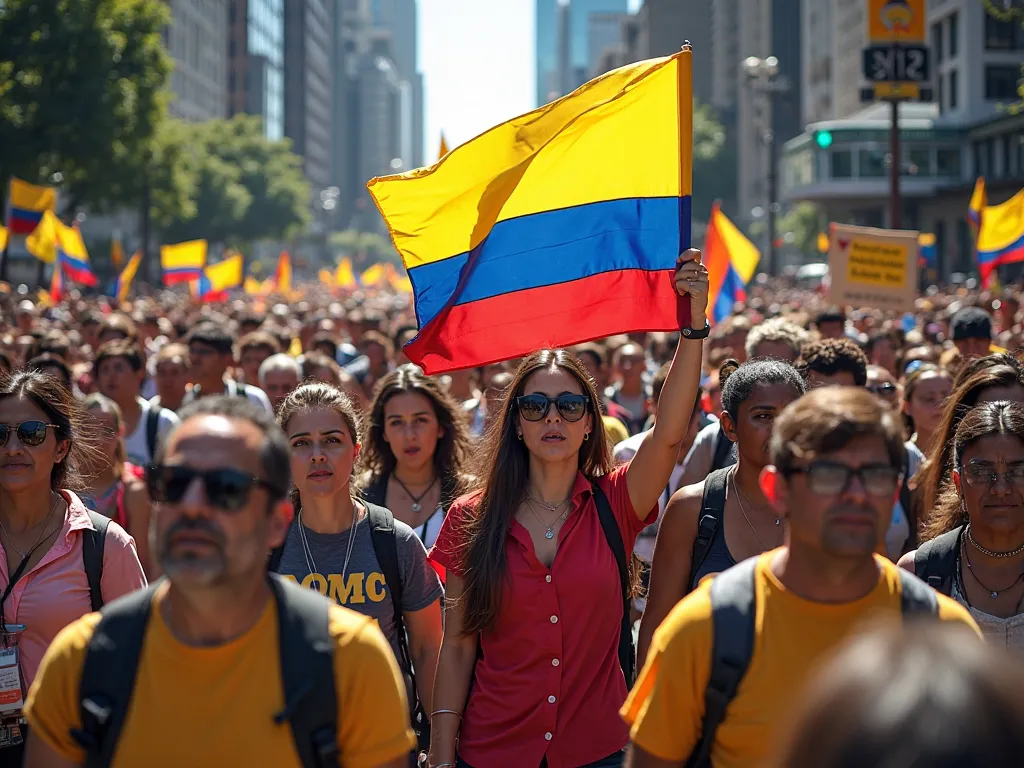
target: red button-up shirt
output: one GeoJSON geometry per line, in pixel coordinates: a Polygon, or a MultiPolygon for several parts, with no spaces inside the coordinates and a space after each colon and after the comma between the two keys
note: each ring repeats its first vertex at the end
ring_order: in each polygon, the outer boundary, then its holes
{"type": "MultiPolygon", "coordinates": [[[[571,497],[572,509],[559,533],[559,546],[550,570],[538,561],[529,532],[514,519],[505,547],[509,580],[495,626],[480,634],[482,656],[475,666],[475,676],[459,734],[459,755],[476,768],[534,768],[546,755],[549,768],[577,768],[621,750],[628,742],[628,729],[617,713],[628,692],[617,657],[623,605],[616,561],[602,531],[589,480],[579,473],[571,497]]],[[[432,550],[430,558],[459,576],[464,575],[465,538],[464,521],[474,512],[471,500],[461,499],[452,506],[432,550]]],[[[629,553],[639,532],[657,518],[657,505],[640,521],[635,512],[627,492],[625,466],[597,481],[608,498],[629,553]]]]}

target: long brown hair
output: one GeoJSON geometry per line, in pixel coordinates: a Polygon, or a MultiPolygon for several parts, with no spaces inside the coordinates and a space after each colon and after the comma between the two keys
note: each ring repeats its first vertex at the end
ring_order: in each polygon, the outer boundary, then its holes
{"type": "MultiPolygon", "coordinates": [[[[997,435],[1013,435],[1024,442],[1024,405],[1002,401],[982,404],[970,410],[962,419],[950,447],[954,469],[961,469],[963,452],[981,438],[997,435]]],[[[969,522],[960,495],[953,482],[947,482],[944,487],[930,515],[923,525],[921,541],[928,541],[969,522]]]]}
{"type": "MultiPolygon", "coordinates": [[[[516,420],[518,415],[517,398],[523,395],[527,379],[539,370],[561,369],[577,380],[588,401],[588,411],[593,422],[590,439],[584,442],[578,454],[578,468],[591,481],[610,472],[614,464],[602,421],[600,402],[595,384],[580,360],[566,350],[548,350],[534,352],[521,362],[507,390],[508,394],[500,413],[487,433],[480,447],[480,460],[472,509],[464,528],[464,550],[457,555],[463,560],[466,576],[464,600],[464,634],[471,635],[494,626],[500,609],[507,575],[505,545],[515,513],[524,498],[529,478],[529,451],[517,435],[516,420]]],[[[631,566],[631,578],[636,583],[635,561],[631,566]]]]}
{"type": "MultiPolygon", "coordinates": [[[[298,412],[321,408],[334,411],[340,415],[348,428],[353,444],[360,442],[361,427],[358,409],[353,404],[349,396],[337,387],[323,382],[314,381],[300,386],[289,394],[281,404],[277,416],[277,421],[283,430],[287,430],[287,426],[291,418],[298,412]]],[[[298,488],[294,483],[289,493],[289,498],[296,512],[301,509],[301,500],[298,488]]]]}
{"type": "MultiPolygon", "coordinates": [[[[84,406],[87,411],[95,410],[107,414],[113,415],[115,420],[115,429],[120,431],[124,424],[122,411],[118,404],[110,398],[100,393],[92,393],[85,399],[84,406]]],[[[119,434],[117,440],[114,452],[113,464],[114,476],[119,479],[123,476],[126,459],[126,450],[124,438],[119,434]]]]}
{"type": "Polygon", "coordinates": [[[388,477],[394,470],[397,462],[392,449],[385,439],[385,407],[392,398],[403,393],[416,393],[429,400],[443,434],[439,439],[432,458],[437,477],[442,479],[442,485],[454,482],[449,488],[457,494],[461,492],[466,480],[465,470],[470,456],[471,445],[466,420],[457,402],[435,379],[427,376],[416,365],[406,364],[393,371],[378,382],[370,409],[367,432],[360,459],[361,472],[365,473],[360,482],[360,487],[368,487],[382,477],[388,477]]]}
{"type": "Polygon", "coordinates": [[[56,438],[71,442],[65,459],[51,467],[50,485],[52,490],[66,489],[77,492],[84,490],[88,487],[82,472],[99,453],[96,447],[98,431],[87,418],[84,408],[71,394],[61,381],[52,375],[36,371],[21,371],[0,380],[0,400],[8,398],[20,398],[31,401],[44,413],[49,422],[56,425],[56,438]]]}
{"type": "Polygon", "coordinates": [[[957,375],[952,392],[947,400],[937,434],[929,453],[917,476],[916,489],[923,513],[918,519],[929,520],[937,499],[951,480],[953,438],[963,418],[977,403],[983,391],[990,388],[1018,384],[1024,385],[1024,368],[1018,360],[1009,354],[997,354],[971,360],[957,375]]]}

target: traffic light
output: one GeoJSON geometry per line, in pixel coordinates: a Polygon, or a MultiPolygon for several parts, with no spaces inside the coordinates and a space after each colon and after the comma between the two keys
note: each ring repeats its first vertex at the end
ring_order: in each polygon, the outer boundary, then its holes
{"type": "Polygon", "coordinates": [[[817,146],[822,149],[827,149],[833,144],[833,136],[831,131],[823,130],[821,131],[816,131],[814,136],[817,146]]]}

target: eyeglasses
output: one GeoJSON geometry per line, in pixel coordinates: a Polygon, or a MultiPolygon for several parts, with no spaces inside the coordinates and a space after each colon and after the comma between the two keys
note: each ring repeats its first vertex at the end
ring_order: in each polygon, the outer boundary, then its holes
{"type": "Polygon", "coordinates": [[[883,383],[874,385],[867,385],[866,389],[873,394],[883,397],[891,397],[896,391],[896,386],[888,381],[883,383]]]}
{"type": "Polygon", "coordinates": [[[896,492],[899,482],[900,472],[889,465],[871,465],[853,468],[843,464],[822,461],[814,463],[806,467],[789,469],[785,474],[806,474],[808,487],[813,493],[835,497],[847,490],[853,477],[857,477],[869,495],[876,496],[888,496],[896,492]]]}
{"type": "Polygon", "coordinates": [[[551,405],[555,405],[560,416],[567,422],[577,422],[583,417],[587,409],[588,400],[584,395],[568,394],[561,394],[556,397],[551,398],[541,393],[536,393],[520,397],[515,400],[520,413],[526,421],[535,422],[543,420],[547,415],[551,405]]]}
{"type": "Polygon", "coordinates": [[[47,428],[60,429],[59,425],[47,423],[37,420],[28,420],[17,425],[9,424],[0,424],[0,447],[6,446],[12,430],[16,431],[19,440],[23,445],[31,447],[39,446],[46,440],[47,428]]]}
{"type": "Polygon", "coordinates": [[[1019,465],[1008,468],[1006,472],[998,472],[988,467],[969,464],[963,469],[963,476],[972,487],[989,488],[994,486],[1002,476],[1009,485],[1017,487],[1024,486],[1024,466],[1019,465]]]}
{"type": "Polygon", "coordinates": [[[274,493],[279,494],[278,489],[263,480],[236,469],[224,468],[201,470],[182,465],[152,465],[147,468],[146,476],[147,490],[152,501],[162,503],[179,503],[184,497],[196,477],[202,480],[205,494],[208,501],[212,505],[231,512],[239,510],[245,506],[254,487],[261,486],[274,493]]]}

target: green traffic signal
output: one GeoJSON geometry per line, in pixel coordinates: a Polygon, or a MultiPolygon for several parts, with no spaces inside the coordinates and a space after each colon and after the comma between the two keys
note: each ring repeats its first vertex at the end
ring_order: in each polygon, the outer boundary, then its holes
{"type": "Polygon", "coordinates": [[[818,147],[825,149],[829,148],[833,142],[833,136],[831,132],[823,130],[815,132],[815,140],[818,147]]]}

